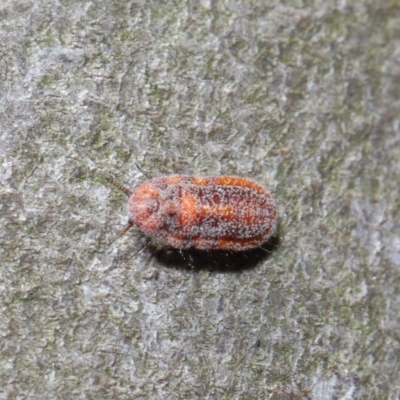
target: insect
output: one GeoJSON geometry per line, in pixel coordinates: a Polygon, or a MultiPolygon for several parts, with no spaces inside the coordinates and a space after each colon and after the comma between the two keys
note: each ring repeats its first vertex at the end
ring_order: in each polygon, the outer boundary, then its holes
{"type": "Polygon", "coordinates": [[[204,250],[216,249],[221,250],[241,251],[255,248],[266,242],[275,233],[277,224],[277,210],[273,199],[267,190],[252,180],[240,177],[229,176],[209,177],[197,177],[181,175],[173,175],[150,179],[131,191],[110,180],[108,180],[129,197],[128,205],[129,219],[128,225],[117,237],[121,236],[133,226],[137,226],[143,233],[161,243],[177,249],[194,248],[204,250]]]}

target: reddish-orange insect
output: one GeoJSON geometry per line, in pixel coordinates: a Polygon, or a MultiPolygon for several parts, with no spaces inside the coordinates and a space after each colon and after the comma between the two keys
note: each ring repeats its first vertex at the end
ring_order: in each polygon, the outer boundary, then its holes
{"type": "Polygon", "coordinates": [[[196,177],[180,175],[174,175],[151,179],[142,184],[132,192],[114,183],[121,190],[128,195],[129,225],[118,237],[125,233],[131,226],[136,226],[144,233],[162,243],[178,249],[195,248],[205,250],[213,249],[239,251],[255,248],[266,242],[274,234],[277,224],[277,212],[275,203],[268,191],[254,181],[239,177],[224,176],[218,177],[196,177]]]}

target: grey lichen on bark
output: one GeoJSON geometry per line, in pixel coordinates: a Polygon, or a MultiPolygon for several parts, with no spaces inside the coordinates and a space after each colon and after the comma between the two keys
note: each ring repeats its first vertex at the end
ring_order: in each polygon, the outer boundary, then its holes
{"type": "Polygon", "coordinates": [[[400,169],[400,2],[241,2],[149,2],[139,1],[91,2],[22,1],[4,0],[0,7],[0,197],[0,319],[1,351],[0,398],[14,398],[266,398],[399,398],[399,330],[400,214],[397,173],[400,169]],[[192,270],[173,258],[158,257],[161,251],[134,230],[109,247],[108,242],[126,222],[125,198],[114,192],[104,177],[110,177],[131,188],[146,179],[135,165],[153,177],[178,171],[200,175],[239,175],[253,178],[270,189],[279,204],[280,219],[278,241],[261,261],[232,271],[222,257],[205,256],[204,267],[192,270]]]}

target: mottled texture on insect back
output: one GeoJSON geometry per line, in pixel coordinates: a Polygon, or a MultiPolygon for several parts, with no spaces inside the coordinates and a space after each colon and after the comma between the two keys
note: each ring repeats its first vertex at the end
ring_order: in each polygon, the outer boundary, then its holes
{"type": "Polygon", "coordinates": [[[271,196],[264,188],[253,181],[244,178],[224,176],[220,177],[196,177],[177,175],[152,179],[140,185],[131,195],[128,203],[130,223],[137,226],[147,235],[163,243],[179,249],[194,247],[198,249],[218,249],[238,251],[245,250],[257,247],[266,242],[275,231],[277,223],[277,212],[274,201],[271,196]]]}

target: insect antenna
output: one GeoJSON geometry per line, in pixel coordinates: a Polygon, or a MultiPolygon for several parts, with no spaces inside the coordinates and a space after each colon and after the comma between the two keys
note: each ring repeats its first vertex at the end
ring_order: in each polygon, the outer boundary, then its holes
{"type": "Polygon", "coordinates": [[[115,236],[108,244],[109,247],[112,243],[113,243],[118,239],[124,235],[133,225],[134,227],[134,223],[130,220],[128,221],[128,225],[115,236]]]}
{"type": "Polygon", "coordinates": [[[116,188],[123,193],[129,197],[132,195],[132,191],[131,191],[120,184],[112,179],[113,178],[106,177],[105,179],[116,188]]]}
{"type": "Polygon", "coordinates": [[[146,178],[151,179],[152,179],[152,176],[145,172],[143,170],[136,162],[135,164],[138,169],[146,178]]]}

